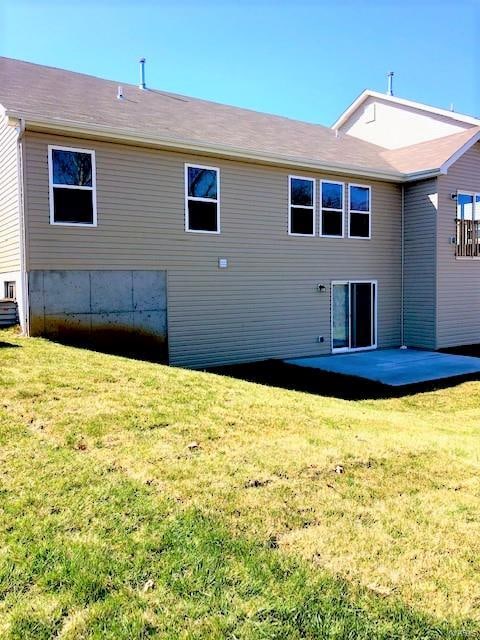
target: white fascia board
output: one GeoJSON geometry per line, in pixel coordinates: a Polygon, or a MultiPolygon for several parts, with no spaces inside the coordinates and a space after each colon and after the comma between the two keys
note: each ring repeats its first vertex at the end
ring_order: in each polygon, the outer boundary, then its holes
{"type": "Polygon", "coordinates": [[[480,130],[475,135],[457,150],[440,168],[440,172],[446,174],[451,165],[455,163],[460,157],[480,140],[480,130]]]}
{"type": "Polygon", "coordinates": [[[470,124],[476,126],[480,126],[480,119],[474,117],[435,107],[409,100],[393,96],[370,90],[365,90],[342,114],[331,127],[334,130],[339,129],[358,108],[368,97],[372,97],[396,104],[409,107],[430,113],[447,117],[451,119],[470,124]]]}
{"type": "Polygon", "coordinates": [[[331,129],[338,130],[358,108],[373,92],[366,89],[359,95],[331,126],[331,129]]]}
{"type": "Polygon", "coordinates": [[[278,166],[291,167],[299,167],[324,172],[346,175],[357,175],[390,182],[402,182],[406,176],[402,172],[360,168],[350,165],[331,163],[322,163],[308,158],[300,160],[296,157],[268,154],[240,148],[191,141],[178,138],[154,138],[126,132],[124,130],[107,127],[101,125],[77,123],[68,121],[50,120],[25,115],[21,117],[17,114],[6,112],[11,124],[18,123],[23,117],[27,131],[50,132],[60,135],[79,137],[88,137],[128,144],[181,151],[206,155],[211,155],[278,166]]]}

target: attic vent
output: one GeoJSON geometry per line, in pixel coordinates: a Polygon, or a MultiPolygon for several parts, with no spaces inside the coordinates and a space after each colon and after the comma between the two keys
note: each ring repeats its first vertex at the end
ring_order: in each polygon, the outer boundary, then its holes
{"type": "Polygon", "coordinates": [[[363,112],[363,118],[362,118],[364,123],[367,124],[375,121],[376,117],[376,114],[375,103],[369,103],[371,104],[367,104],[363,112]]]}

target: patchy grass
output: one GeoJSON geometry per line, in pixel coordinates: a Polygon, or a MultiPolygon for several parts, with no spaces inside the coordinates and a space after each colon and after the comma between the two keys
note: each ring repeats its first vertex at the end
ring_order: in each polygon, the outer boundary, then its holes
{"type": "Polygon", "coordinates": [[[471,382],[438,391],[387,400],[348,401],[266,387],[215,375],[177,369],[56,345],[40,339],[23,339],[5,330],[0,339],[0,433],[0,637],[11,638],[315,638],[476,638],[480,636],[479,427],[480,383],[471,382]]]}

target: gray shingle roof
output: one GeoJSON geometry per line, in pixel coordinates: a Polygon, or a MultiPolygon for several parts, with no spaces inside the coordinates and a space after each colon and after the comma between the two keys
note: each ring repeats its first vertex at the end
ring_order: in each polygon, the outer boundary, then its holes
{"type": "MultiPolygon", "coordinates": [[[[116,129],[126,136],[140,136],[160,143],[164,140],[234,149],[268,156],[288,158],[299,163],[324,165],[382,173],[394,176],[409,172],[408,154],[401,154],[398,163],[395,154],[402,150],[386,152],[383,148],[344,134],[337,137],[334,131],[327,127],[151,89],[143,90],[135,86],[68,71],[0,57],[0,104],[9,112],[23,117],[27,120],[36,118],[85,127],[93,126],[116,129]],[[124,99],[119,101],[117,94],[119,84],[123,85],[124,99]]],[[[422,161],[416,159],[412,166],[423,166],[422,161]]]]}

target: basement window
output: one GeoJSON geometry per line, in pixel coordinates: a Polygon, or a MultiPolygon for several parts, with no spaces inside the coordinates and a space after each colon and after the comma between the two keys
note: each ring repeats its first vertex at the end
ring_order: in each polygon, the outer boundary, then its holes
{"type": "Polygon", "coordinates": [[[185,205],[186,217],[185,224],[186,231],[202,233],[220,233],[220,223],[219,200],[220,191],[219,178],[219,168],[185,164],[185,205]]]}
{"type": "Polygon", "coordinates": [[[55,146],[49,146],[49,178],[50,212],[50,223],[54,224],[74,226],[97,226],[96,198],[95,151],[79,149],[55,146]]]}
{"type": "Polygon", "coordinates": [[[371,239],[371,189],[369,186],[349,184],[349,221],[348,234],[350,238],[356,238],[371,239]]]}
{"type": "Polygon", "coordinates": [[[289,217],[288,232],[290,235],[311,236],[315,236],[315,183],[314,179],[295,176],[289,176],[289,217]]]}
{"type": "Polygon", "coordinates": [[[327,237],[343,237],[344,233],[344,184],[325,180],[321,182],[321,210],[320,235],[327,237]]]}
{"type": "Polygon", "coordinates": [[[16,282],[14,281],[5,281],[4,286],[4,293],[5,299],[12,300],[16,300],[16,282]]]}

